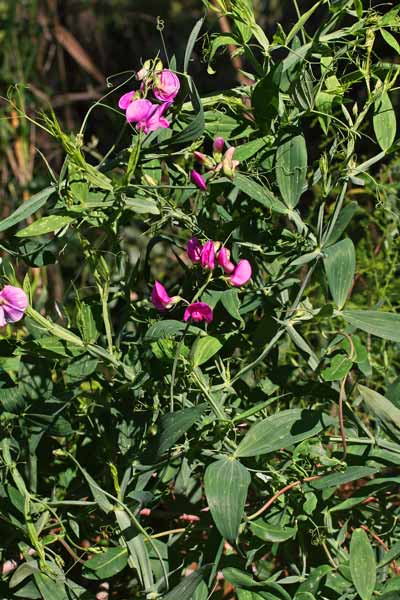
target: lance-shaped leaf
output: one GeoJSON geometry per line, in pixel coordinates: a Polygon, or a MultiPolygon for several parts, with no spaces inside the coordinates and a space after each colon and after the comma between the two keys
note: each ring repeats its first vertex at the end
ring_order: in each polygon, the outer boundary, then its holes
{"type": "Polygon", "coordinates": [[[236,451],[236,456],[241,457],[257,456],[263,454],[273,452],[282,448],[287,448],[303,440],[314,436],[321,432],[329,423],[329,417],[317,411],[297,409],[288,409],[280,412],[269,417],[252,426],[239,445],[236,451]]]}
{"type": "Polygon", "coordinates": [[[347,310],[342,312],[343,318],[349,323],[355,327],[373,335],[397,342],[400,342],[400,314],[381,311],[357,310],[347,310]]]}
{"type": "Polygon", "coordinates": [[[279,189],[285,204],[290,208],[294,208],[297,204],[303,191],[306,182],[307,164],[307,150],[305,140],[302,134],[295,135],[289,134],[284,137],[278,147],[276,158],[276,177],[279,189]]]}
{"type": "Polygon", "coordinates": [[[236,540],[238,533],[244,510],[248,487],[250,483],[250,476],[248,470],[240,463],[236,460],[232,459],[222,459],[209,465],[206,470],[205,477],[205,492],[212,516],[217,527],[222,536],[232,542],[236,540]]]}
{"type": "Polygon", "coordinates": [[[373,125],[377,140],[382,150],[388,150],[392,145],[396,137],[397,125],[395,112],[391,101],[388,94],[385,92],[375,101],[374,108],[373,125]]]}
{"type": "Polygon", "coordinates": [[[350,544],[350,571],[354,585],[358,593],[362,600],[371,600],[374,591],[376,580],[376,562],[374,552],[367,535],[363,529],[359,528],[353,532],[350,544]]]}
{"type": "Polygon", "coordinates": [[[350,239],[345,239],[327,248],[324,253],[324,265],[328,280],[329,288],[335,303],[340,310],[345,303],[352,285],[355,273],[355,251],[353,243],[350,239]]]}
{"type": "Polygon", "coordinates": [[[186,408],[172,413],[167,413],[161,417],[159,426],[160,434],[157,439],[157,443],[158,445],[156,455],[160,456],[174,445],[183,434],[191,428],[205,410],[207,406],[205,403],[195,407],[186,408]]]}

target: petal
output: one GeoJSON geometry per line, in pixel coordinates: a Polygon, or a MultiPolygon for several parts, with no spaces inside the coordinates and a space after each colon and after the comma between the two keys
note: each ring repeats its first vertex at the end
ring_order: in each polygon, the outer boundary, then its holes
{"type": "Polygon", "coordinates": [[[156,108],[157,107],[148,100],[144,99],[139,99],[131,102],[126,110],[126,118],[128,122],[138,122],[146,120],[149,118],[156,108]]]}
{"type": "Polygon", "coordinates": [[[2,306],[0,306],[0,327],[4,327],[7,323],[7,322],[5,318],[4,311],[2,306]]]}
{"type": "Polygon", "coordinates": [[[235,286],[241,286],[248,282],[251,278],[252,274],[252,269],[251,265],[248,260],[244,259],[239,261],[234,272],[230,278],[230,282],[235,286]]]}
{"type": "Polygon", "coordinates": [[[23,314],[27,307],[29,302],[26,294],[23,289],[10,285],[6,285],[0,293],[0,300],[3,306],[4,312],[9,315],[11,315],[11,320],[19,320],[22,318],[23,314]],[[14,311],[16,319],[12,317],[14,311]]]}
{"type": "Polygon", "coordinates": [[[135,91],[130,91],[121,96],[118,103],[119,108],[126,110],[129,105],[131,102],[135,94],[135,91]]]}

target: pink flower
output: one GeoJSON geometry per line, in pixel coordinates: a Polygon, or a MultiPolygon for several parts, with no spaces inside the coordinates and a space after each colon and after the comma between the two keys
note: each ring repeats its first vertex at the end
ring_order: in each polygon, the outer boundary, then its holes
{"type": "Polygon", "coordinates": [[[201,259],[201,255],[203,246],[202,246],[199,241],[195,236],[188,241],[187,246],[187,253],[190,260],[194,263],[199,263],[201,259]]]}
{"type": "Polygon", "coordinates": [[[155,97],[159,100],[163,102],[170,102],[174,100],[179,91],[180,87],[180,82],[176,74],[166,68],[157,75],[156,80],[156,84],[153,91],[155,97]]]}
{"type": "Polygon", "coordinates": [[[191,304],[186,308],[183,319],[185,321],[191,319],[196,322],[206,321],[207,323],[211,323],[213,319],[213,311],[211,307],[207,303],[201,302],[196,302],[191,304]]]}
{"type": "MultiPolygon", "coordinates": [[[[137,123],[145,121],[149,118],[156,108],[156,105],[152,104],[149,100],[143,99],[137,99],[133,100],[126,105],[126,118],[128,122],[135,122],[137,123]]],[[[127,100],[123,100],[129,94],[125,94],[120,100],[121,103],[122,99],[124,105],[127,100]]]]}
{"type": "Polygon", "coordinates": [[[242,258],[239,262],[230,278],[230,283],[235,286],[241,286],[247,283],[251,279],[252,273],[252,269],[251,265],[248,260],[242,258]]]}
{"type": "Polygon", "coordinates": [[[224,173],[227,177],[232,177],[235,173],[237,167],[240,163],[239,161],[232,159],[235,151],[235,147],[231,146],[225,153],[223,157],[221,162],[217,165],[216,170],[218,173],[222,169],[224,173]]]}
{"type": "Polygon", "coordinates": [[[133,99],[135,94],[135,91],[130,91],[121,96],[118,103],[119,108],[126,110],[133,99]]]}
{"type": "Polygon", "coordinates": [[[170,297],[167,292],[164,286],[156,280],[152,292],[152,302],[156,309],[160,311],[163,311],[170,308],[180,300],[179,296],[170,297]]]}
{"type": "Polygon", "coordinates": [[[201,265],[203,268],[207,268],[211,270],[215,269],[215,249],[214,242],[210,240],[205,243],[201,251],[201,265]]]}
{"type": "Polygon", "coordinates": [[[140,81],[146,78],[146,77],[148,73],[148,69],[145,66],[138,70],[135,75],[136,79],[136,80],[140,81]]]}
{"type": "Polygon", "coordinates": [[[192,170],[191,175],[191,179],[192,181],[200,190],[205,191],[207,188],[206,183],[202,175],[195,170],[192,170]]]}
{"type": "Polygon", "coordinates": [[[224,148],[225,142],[224,138],[222,137],[216,137],[213,144],[213,151],[216,153],[221,154],[224,148]]]}
{"type": "Polygon", "coordinates": [[[225,273],[230,274],[235,270],[235,266],[230,260],[230,252],[227,248],[222,247],[218,254],[218,263],[223,269],[225,273]]]}
{"type": "Polygon", "coordinates": [[[171,103],[166,102],[161,105],[155,106],[155,110],[145,119],[140,121],[137,125],[138,129],[142,129],[146,134],[151,131],[155,131],[160,128],[168,128],[170,124],[168,120],[163,117],[165,110],[169,107],[171,103]]]}
{"type": "Polygon", "coordinates": [[[7,285],[0,291],[0,326],[2,327],[9,323],[17,322],[22,319],[29,302],[26,293],[21,288],[7,285]]]}

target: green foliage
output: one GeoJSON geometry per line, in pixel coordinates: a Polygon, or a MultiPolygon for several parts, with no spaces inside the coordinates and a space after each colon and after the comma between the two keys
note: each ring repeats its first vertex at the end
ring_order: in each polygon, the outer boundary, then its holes
{"type": "MultiPolygon", "coordinates": [[[[29,135],[29,126],[51,138],[63,161],[49,170],[52,183],[42,181],[24,202],[15,192],[0,224],[2,250],[1,283],[23,287],[30,301],[24,319],[2,328],[0,343],[0,508],[2,516],[2,597],[54,600],[97,598],[107,583],[112,598],[205,600],[209,597],[245,600],[391,600],[398,594],[400,413],[399,378],[400,310],[399,253],[398,63],[388,59],[388,51],[398,52],[399,7],[367,7],[361,1],[313,2],[291,24],[277,24],[271,34],[265,32],[250,0],[204,2],[209,17],[195,21],[185,48],[176,48],[169,65],[180,77],[181,90],[167,114],[171,126],[144,134],[117,109],[119,95],[140,86],[133,78],[110,78],[110,90],[87,112],[79,132],[66,133],[58,115],[50,110],[39,116],[27,110],[19,86],[10,92],[8,110],[29,135]],[[198,93],[194,62],[201,45],[211,74],[221,53],[232,50],[242,84],[220,92],[198,93]],[[185,246],[192,237],[229,249],[231,262],[249,261],[252,277],[241,286],[217,263],[213,270],[190,261],[185,246]],[[211,322],[182,320],[188,303],[207,302],[214,312],[211,322]],[[167,299],[158,311],[151,301],[154,281],[163,282],[167,299]],[[189,177],[192,169],[202,170],[208,189],[199,191],[189,177]],[[229,155],[211,149],[216,135],[224,136],[229,155]],[[215,34],[213,16],[232,29],[215,34]],[[195,150],[208,154],[203,166],[195,161],[195,150]],[[98,127],[106,114],[115,129],[98,127]]],[[[132,58],[135,69],[141,67],[139,55],[132,58]]],[[[8,128],[1,141],[7,148],[8,128]]]]}

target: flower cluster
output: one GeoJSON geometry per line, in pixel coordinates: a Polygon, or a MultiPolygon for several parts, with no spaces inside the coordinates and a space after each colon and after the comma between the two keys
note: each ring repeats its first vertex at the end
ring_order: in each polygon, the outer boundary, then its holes
{"type": "MultiPolygon", "coordinates": [[[[229,283],[238,287],[244,285],[251,279],[252,273],[252,267],[248,260],[244,259],[240,260],[236,266],[230,259],[230,251],[224,247],[220,247],[220,243],[209,240],[203,246],[195,236],[187,242],[187,255],[193,263],[198,263],[205,269],[212,271],[216,266],[216,261],[223,270],[225,274],[229,275],[229,283]]],[[[170,296],[165,288],[160,282],[156,281],[153,288],[151,296],[152,302],[156,309],[162,312],[170,308],[181,301],[188,302],[179,296],[170,296]]],[[[205,321],[207,323],[211,323],[213,319],[213,310],[206,302],[196,301],[188,304],[184,313],[183,320],[186,322],[190,320],[197,322],[205,321]]]]}
{"type": "Polygon", "coordinates": [[[204,268],[211,270],[215,269],[216,259],[218,264],[223,270],[225,274],[229,275],[229,283],[234,286],[239,287],[245,284],[251,279],[252,273],[252,268],[250,263],[247,259],[242,259],[235,265],[230,259],[230,250],[223,246],[221,248],[219,242],[209,241],[202,245],[196,237],[192,237],[187,244],[187,253],[190,259],[194,263],[199,263],[204,268]]]}
{"type": "MultiPolygon", "coordinates": [[[[225,146],[225,140],[221,136],[214,139],[213,148],[213,156],[211,157],[199,151],[195,151],[194,155],[198,162],[202,164],[210,173],[217,173],[222,170],[225,176],[232,178],[234,176],[237,166],[240,164],[239,161],[234,159],[235,147],[230,146],[223,155],[223,150],[225,146]]],[[[207,187],[205,179],[197,170],[193,169],[191,173],[191,180],[197,187],[203,191],[205,191],[207,187]]]]}
{"type": "Polygon", "coordinates": [[[10,285],[6,285],[0,292],[0,327],[4,327],[8,323],[13,323],[22,319],[28,304],[28,298],[25,292],[20,288],[10,285]]]}
{"type": "Polygon", "coordinates": [[[125,111],[127,122],[136,124],[136,128],[146,134],[151,131],[155,131],[160,128],[168,128],[170,124],[164,115],[166,111],[172,104],[180,89],[180,81],[176,74],[168,69],[163,69],[159,60],[154,71],[149,70],[150,65],[148,60],[144,67],[136,74],[137,79],[142,81],[141,86],[139,91],[131,91],[124,94],[119,100],[118,107],[125,111]],[[150,88],[155,98],[162,103],[158,104],[152,102],[146,98],[147,92],[150,88]]]}

